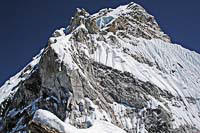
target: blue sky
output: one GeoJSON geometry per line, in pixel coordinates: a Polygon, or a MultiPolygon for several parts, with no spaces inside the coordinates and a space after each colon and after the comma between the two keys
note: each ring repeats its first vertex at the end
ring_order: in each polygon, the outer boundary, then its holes
{"type": "Polygon", "coordinates": [[[15,74],[22,69],[25,65],[31,61],[33,56],[37,54],[46,44],[49,37],[55,29],[67,26],[77,7],[81,8],[85,8],[91,14],[98,11],[99,9],[109,7],[113,8],[123,4],[126,4],[130,2],[135,2],[142,5],[146,10],[156,18],[159,24],[164,31],[171,37],[173,42],[181,44],[184,47],[197,52],[200,53],[200,44],[199,46],[200,39],[199,34],[200,28],[199,23],[200,25],[200,7],[199,9],[200,1],[198,0],[153,0],[60,0],[56,1],[52,0],[1,0],[0,5],[0,17],[1,15],[0,24],[0,69],[0,87],[11,76],[15,74]]]}

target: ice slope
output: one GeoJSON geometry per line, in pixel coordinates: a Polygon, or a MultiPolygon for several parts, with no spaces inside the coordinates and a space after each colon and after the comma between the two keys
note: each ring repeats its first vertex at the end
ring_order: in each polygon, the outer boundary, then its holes
{"type": "Polygon", "coordinates": [[[148,81],[152,82],[162,88],[169,90],[175,95],[178,93],[174,88],[179,88],[178,90],[183,91],[184,95],[189,97],[189,96],[200,93],[199,86],[200,88],[199,79],[200,72],[198,71],[200,67],[200,55],[194,52],[188,51],[190,50],[185,49],[179,45],[167,43],[160,40],[155,39],[151,40],[140,39],[132,38],[137,41],[137,47],[124,40],[118,40],[121,48],[111,47],[110,45],[103,42],[97,42],[97,50],[94,55],[94,60],[101,63],[118,69],[122,71],[128,71],[132,73],[137,77],[144,81],[148,81]],[[135,60],[130,54],[135,55],[142,58],[146,58],[150,63],[151,61],[155,66],[150,66],[147,64],[141,63],[135,60]],[[123,52],[123,48],[127,48],[130,52],[128,55],[123,52]],[[157,69],[156,62],[162,70],[157,69]],[[172,72],[173,69],[176,72],[172,72]],[[188,93],[188,88],[190,89],[188,93]]]}
{"type": "Polygon", "coordinates": [[[97,49],[93,57],[95,61],[99,62],[122,71],[126,71],[130,72],[138,78],[144,81],[148,81],[169,92],[176,97],[182,98],[183,102],[179,103],[182,108],[177,108],[172,106],[173,103],[169,103],[178,125],[181,123],[188,124],[186,123],[194,124],[200,129],[199,109],[200,85],[199,81],[200,75],[199,71],[200,69],[200,55],[194,52],[192,52],[180,46],[181,45],[167,43],[163,41],[155,39],[150,40],[131,38],[137,42],[137,46],[131,44],[125,39],[119,39],[119,44],[121,48],[112,47],[104,42],[97,42],[97,49]],[[131,54],[140,57],[146,58],[150,63],[151,61],[154,65],[152,66],[147,65],[149,64],[141,63],[134,59],[130,56],[131,54]],[[197,104],[189,103],[187,98],[191,97],[197,100],[197,104]],[[123,52],[123,48],[127,48],[130,52],[128,55],[123,52]],[[158,65],[161,70],[157,69],[158,65]],[[184,121],[179,119],[184,119],[184,121]]]}

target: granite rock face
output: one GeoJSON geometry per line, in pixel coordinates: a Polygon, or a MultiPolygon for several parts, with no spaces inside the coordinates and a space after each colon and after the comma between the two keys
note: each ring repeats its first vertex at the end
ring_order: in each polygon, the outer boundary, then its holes
{"type": "Polygon", "coordinates": [[[48,46],[39,53],[23,70],[4,84],[0,89],[1,98],[0,99],[0,132],[6,133],[15,132],[26,133],[30,132],[37,133],[57,133],[61,132],[66,133],[75,132],[79,133],[100,132],[92,130],[100,125],[115,130],[120,133],[184,133],[199,132],[200,126],[200,119],[199,100],[200,94],[198,90],[200,87],[198,80],[200,73],[195,71],[200,69],[200,55],[183,48],[181,46],[171,43],[169,36],[162,32],[154,17],[146,12],[139,4],[131,3],[114,9],[104,9],[95,14],[91,15],[83,9],[78,9],[69,26],[55,31],[48,41],[48,46]],[[99,120],[103,123],[98,124],[99,120]]]}

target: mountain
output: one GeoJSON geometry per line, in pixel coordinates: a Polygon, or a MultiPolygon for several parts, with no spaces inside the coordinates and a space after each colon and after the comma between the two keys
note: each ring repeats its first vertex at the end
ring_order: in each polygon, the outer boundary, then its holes
{"type": "Polygon", "coordinates": [[[69,26],[55,31],[49,39],[46,47],[21,71],[13,77],[8,80],[0,89],[0,132],[5,133],[26,133],[30,132],[37,133],[139,133],[196,133],[200,131],[200,54],[186,49],[179,45],[171,42],[170,37],[163,32],[160,28],[154,17],[138,4],[131,3],[127,5],[120,6],[115,9],[103,9],[92,15],[83,9],[78,9],[72,18],[69,26]]]}

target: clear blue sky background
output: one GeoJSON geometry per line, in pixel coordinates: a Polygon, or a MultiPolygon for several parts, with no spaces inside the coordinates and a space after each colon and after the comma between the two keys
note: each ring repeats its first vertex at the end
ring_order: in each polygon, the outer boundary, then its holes
{"type": "Polygon", "coordinates": [[[15,74],[22,69],[25,65],[31,61],[33,56],[37,54],[46,44],[49,37],[55,29],[67,26],[77,7],[84,8],[90,13],[97,12],[99,9],[109,7],[113,8],[118,6],[122,4],[126,4],[133,1],[140,4],[151,14],[155,16],[162,29],[172,38],[173,42],[178,43],[187,48],[196,52],[200,53],[200,44],[199,46],[200,38],[199,34],[200,32],[200,0],[56,0],[1,0],[0,3],[0,72],[0,86],[11,76],[15,74]]]}

